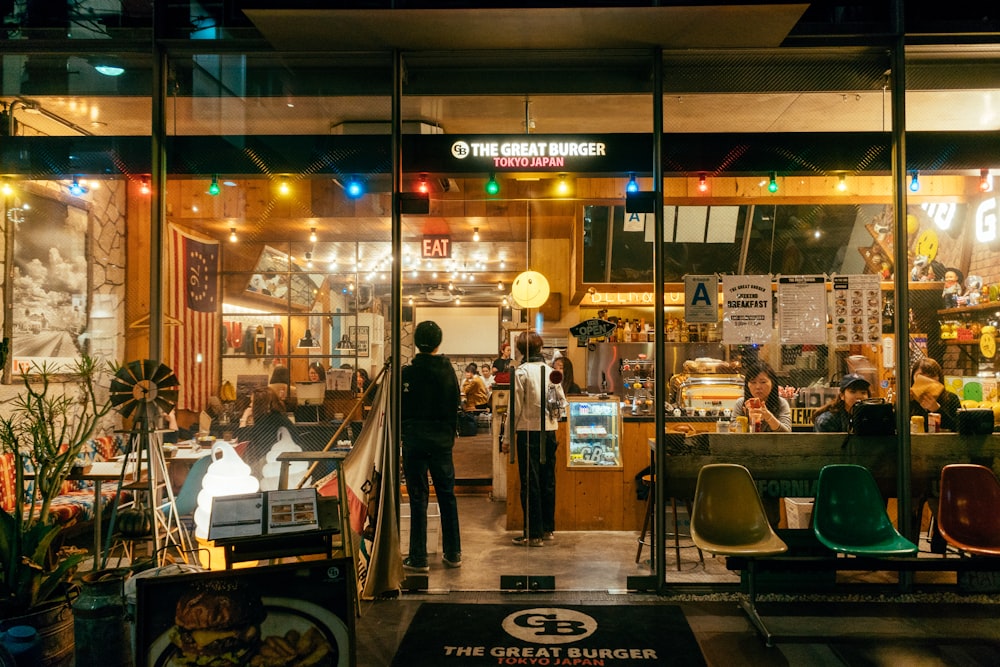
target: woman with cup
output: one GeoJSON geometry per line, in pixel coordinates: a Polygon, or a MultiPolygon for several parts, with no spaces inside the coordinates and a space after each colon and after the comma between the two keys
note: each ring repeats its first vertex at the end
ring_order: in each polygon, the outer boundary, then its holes
{"type": "Polygon", "coordinates": [[[791,410],[787,401],[779,395],[779,384],[775,371],[765,362],[759,361],[747,368],[745,390],[745,396],[736,401],[733,412],[735,417],[747,416],[751,432],[791,432],[791,410]]]}

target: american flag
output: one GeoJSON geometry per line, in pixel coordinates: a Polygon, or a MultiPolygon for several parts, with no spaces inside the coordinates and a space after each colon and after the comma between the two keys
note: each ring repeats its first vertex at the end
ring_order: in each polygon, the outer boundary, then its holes
{"type": "Polygon", "coordinates": [[[167,256],[167,276],[164,307],[164,363],[175,372],[180,384],[177,409],[200,411],[219,385],[218,372],[220,319],[218,306],[219,286],[219,243],[215,240],[196,238],[175,225],[170,225],[168,231],[167,256]]]}

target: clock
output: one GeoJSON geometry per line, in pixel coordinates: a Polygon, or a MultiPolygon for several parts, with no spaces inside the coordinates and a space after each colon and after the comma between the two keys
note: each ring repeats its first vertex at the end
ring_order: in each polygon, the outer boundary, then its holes
{"type": "Polygon", "coordinates": [[[996,342],[994,334],[990,333],[982,333],[979,340],[979,345],[982,355],[986,358],[992,359],[995,355],[996,351],[996,342]]]}
{"type": "Polygon", "coordinates": [[[917,256],[926,256],[929,262],[935,259],[939,248],[939,239],[934,229],[927,229],[918,236],[914,249],[917,256]]]}

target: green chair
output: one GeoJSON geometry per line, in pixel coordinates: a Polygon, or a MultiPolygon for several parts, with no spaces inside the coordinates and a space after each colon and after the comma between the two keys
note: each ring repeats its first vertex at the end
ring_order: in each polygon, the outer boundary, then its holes
{"type": "Polygon", "coordinates": [[[756,608],[755,558],[779,555],[788,551],[787,545],[775,533],[768,520],[754,480],[746,467],[736,464],[708,464],[699,471],[690,525],[691,537],[696,546],[703,551],[718,555],[743,557],[747,559],[748,596],[741,600],[741,605],[753,624],[764,638],[767,646],[772,646],[772,635],[765,625],[756,608]]]}
{"type": "Polygon", "coordinates": [[[990,468],[981,465],[967,464],[952,464],[944,467],[941,474],[939,506],[937,514],[938,528],[947,543],[966,553],[981,556],[1000,556],[1000,482],[990,468]]]}
{"type": "Polygon", "coordinates": [[[919,547],[900,534],[892,524],[886,511],[886,507],[876,482],[870,471],[862,466],[850,464],[836,464],[823,467],[820,471],[813,514],[813,532],[821,543],[835,552],[858,556],[886,557],[915,555],[919,547]]]}

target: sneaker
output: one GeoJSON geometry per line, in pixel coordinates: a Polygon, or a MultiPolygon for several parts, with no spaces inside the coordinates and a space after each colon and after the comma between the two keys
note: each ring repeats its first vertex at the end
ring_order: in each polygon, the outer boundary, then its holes
{"type": "Polygon", "coordinates": [[[462,559],[461,554],[455,554],[453,555],[444,555],[442,559],[445,567],[450,568],[460,568],[462,565],[462,559]]]}
{"type": "Polygon", "coordinates": [[[552,531],[548,531],[544,533],[543,534],[542,539],[546,541],[552,541],[555,539],[554,532],[552,531]]]}
{"type": "Polygon", "coordinates": [[[427,573],[430,569],[426,561],[422,562],[414,560],[413,558],[407,557],[403,562],[403,569],[413,572],[427,573]]]}
{"type": "Polygon", "coordinates": [[[543,542],[542,538],[529,538],[525,536],[517,536],[512,539],[512,544],[520,546],[539,547],[543,546],[543,542]]]}

